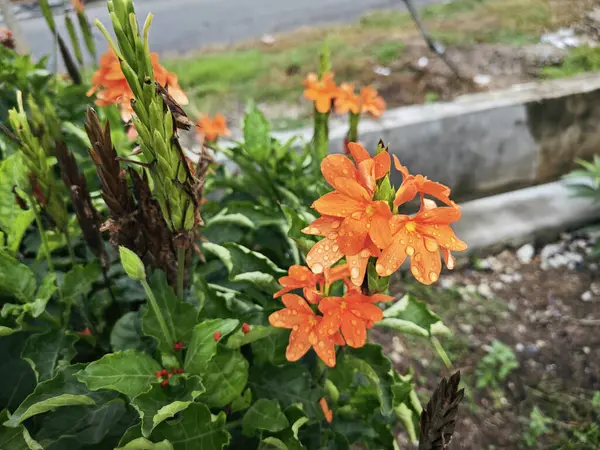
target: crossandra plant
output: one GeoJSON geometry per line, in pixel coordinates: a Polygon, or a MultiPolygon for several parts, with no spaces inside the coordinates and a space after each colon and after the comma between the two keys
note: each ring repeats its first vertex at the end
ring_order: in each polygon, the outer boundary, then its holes
{"type": "MultiPolygon", "coordinates": [[[[136,148],[130,156],[118,152],[114,144],[115,125],[90,108],[84,118],[89,151],[85,160],[72,152],[58,133],[40,140],[30,129],[37,117],[20,106],[9,113],[20,151],[0,163],[1,183],[19,181],[13,193],[0,197],[0,303],[1,404],[0,449],[117,449],[140,450],[291,449],[396,449],[400,425],[422,449],[447,449],[461,396],[458,375],[442,381],[425,410],[420,405],[411,373],[397,373],[379,345],[368,342],[368,331],[377,325],[430,338],[440,318],[414,297],[393,298],[387,282],[407,259],[416,280],[428,285],[438,280],[443,260],[450,270],[455,266],[451,252],[467,249],[450,228],[462,215],[447,187],[409,172],[382,142],[372,153],[356,142],[347,142],[347,153],[321,157],[313,144],[297,153],[292,141],[281,145],[270,137],[268,120],[253,106],[244,121],[244,140],[228,150],[218,147],[217,136],[227,134],[224,122],[200,121],[204,138],[200,154],[193,163],[179,143],[179,130],[193,126],[178,102],[176,76],[162,72],[147,43],[152,16],[140,28],[131,0],[114,0],[107,2],[116,41],[101,24],[113,53],[103,59],[111,68],[101,66],[93,78],[101,109],[111,100],[129,114],[136,131],[136,148]],[[78,228],[69,259],[65,257],[43,228],[51,225],[78,228]],[[239,184],[208,153],[212,147],[238,162],[239,184]],[[79,165],[91,162],[99,190],[91,189],[79,165]],[[403,181],[396,190],[391,183],[392,160],[403,181]],[[16,226],[6,226],[8,214],[14,215],[16,226]],[[20,177],[24,165],[35,177],[20,177]],[[315,179],[316,160],[323,179],[315,179]],[[301,186],[305,175],[311,185],[301,186]]],[[[316,117],[317,135],[326,137],[328,115],[316,117]]]]}

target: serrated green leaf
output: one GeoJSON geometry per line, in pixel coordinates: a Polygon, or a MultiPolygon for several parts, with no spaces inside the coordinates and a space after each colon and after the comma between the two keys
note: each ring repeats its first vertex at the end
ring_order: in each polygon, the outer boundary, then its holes
{"type": "Polygon", "coordinates": [[[0,373],[4,382],[0,386],[0,405],[4,405],[11,411],[15,411],[19,404],[35,389],[36,385],[35,375],[28,363],[21,359],[21,353],[28,336],[24,333],[5,337],[2,338],[2,345],[0,345],[0,373]]]}
{"type": "Polygon", "coordinates": [[[144,437],[149,437],[155,427],[164,421],[173,417],[178,413],[184,410],[205,390],[198,375],[187,378],[182,378],[181,383],[177,386],[169,386],[165,389],[158,384],[153,385],[151,390],[136,397],[130,403],[138,412],[142,421],[142,433],[144,437]]]}
{"type": "Polygon", "coordinates": [[[150,390],[152,386],[156,381],[156,372],[161,370],[161,366],[147,354],[131,350],[108,354],[90,364],[83,370],[79,371],[76,375],[77,379],[86,384],[90,390],[107,389],[114,390],[130,397],[134,397],[150,390]]]}
{"type": "Polygon", "coordinates": [[[114,450],[174,450],[172,444],[168,440],[164,440],[160,442],[154,443],[143,437],[134,440],[125,445],[114,450]]]}
{"type": "Polygon", "coordinates": [[[220,450],[229,444],[231,436],[226,430],[225,426],[226,420],[225,412],[220,412],[217,416],[213,416],[207,406],[200,403],[192,403],[181,415],[181,419],[174,421],[162,423],[153,431],[153,440],[159,441],[166,440],[172,444],[174,450],[220,450]]]}
{"type": "Polygon", "coordinates": [[[229,272],[232,280],[239,274],[249,272],[261,272],[270,274],[274,276],[283,276],[286,272],[281,269],[268,258],[260,253],[251,250],[241,245],[234,243],[227,243],[222,246],[206,242],[203,246],[206,251],[219,257],[229,272]]]}
{"type": "Polygon", "coordinates": [[[411,442],[416,443],[418,439],[417,430],[417,426],[414,421],[414,413],[410,410],[406,404],[402,403],[395,408],[396,415],[403,426],[408,435],[411,442]]]}
{"type": "Polygon", "coordinates": [[[80,301],[81,297],[85,297],[91,292],[93,283],[97,281],[101,274],[101,269],[98,263],[92,263],[85,266],[74,266],[65,276],[62,285],[62,289],[63,299],[66,303],[71,304],[75,302],[80,301]]]}
{"type": "MultiPolygon", "coordinates": [[[[37,442],[31,438],[28,430],[22,425],[17,426],[19,427],[11,428],[0,425],[0,449],[5,450],[43,450],[42,446],[37,442]]],[[[5,409],[0,414],[0,423],[3,423],[9,420],[9,412],[5,409]]]]}
{"type": "MultiPolygon", "coordinates": [[[[155,297],[157,304],[169,330],[171,336],[175,338],[175,342],[182,341],[187,345],[191,338],[192,332],[196,323],[198,313],[192,304],[184,302],[177,297],[172,288],[168,283],[164,272],[160,271],[155,271],[152,275],[150,281],[150,285],[155,297]]],[[[169,345],[165,338],[153,308],[148,308],[144,315],[142,324],[144,333],[155,338],[159,344],[159,349],[164,352],[174,351],[169,345]]]]}
{"type": "Polygon", "coordinates": [[[110,343],[113,351],[136,350],[141,350],[145,348],[143,340],[142,325],[142,319],[139,311],[126,313],[117,320],[110,333],[110,343]]]}
{"type": "Polygon", "coordinates": [[[12,295],[20,301],[25,302],[31,301],[36,289],[36,282],[33,272],[26,266],[22,264],[2,250],[0,250],[0,293],[12,295]]]}
{"type": "Polygon", "coordinates": [[[251,404],[252,400],[252,394],[249,388],[244,391],[244,393],[232,401],[231,406],[231,411],[232,413],[246,410],[251,404]]]}
{"type": "Polygon", "coordinates": [[[38,289],[33,302],[25,306],[25,310],[35,318],[39,317],[45,310],[48,302],[57,290],[56,277],[55,273],[52,272],[45,275],[38,289]]]}
{"type": "Polygon", "coordinates": [[[211,227],[227,225],[231,224],[239,226],[244,228],[255,229],[256,227],[252,220],[243,214],[239,213],[226,213],[224,210],[207,220],[205,225],[205,229],[211,227]]]}
{"type": "Polygon", "coordinates": [[[70,366],[61,371],[53,378],[38,384],[33,393],[28,396],[15,411],[9,420],[3,423],[7,427],[16,427],[28,418],[62,407],[78,405],[93,405],[97,402],[89,395],[90,393],[84,384],[80,383],[73,375],[84,367],[82,363],[76,365],[70,366]]]}
{"type": "Polygon", "coordinates": [[[28,339],[21,355],[24,360],[28,362],[36,374],[39,383],[54,377],[57,371],[62,367],[69,365],[76,353],[74,346],[79,339],[76,334],[60,329],[53,329],[41,334],[33,335],[28,339]]]}
{"type": "Polygon", "coordinates": [[[302,404],[304,410],[309,418],[313,418],[322,417],[320,408],[318,402],[325,392],[322,388],[314,386],[312,379],[308,370],[299,364],[290,364],[279,367],[265,365],[258,370],[253,370],[248,385],[252,390],[254,398],[265,398],[277,400],[282,407],[285,408],[295,405],[302,404]]]}
{"type": "Polygon", "coordinates": [[[234,349],[253,342],[266,338],[271,335],[275,334],[280,330],[272,326],[252,325],[250,332],[244,333],[241,328],[229,337],[226,342],[226,347],[234,349]]]}
{"type": "Polygon", "coordinates": [[[431,311],[423,301],[416,300],[412,295],[407,294],[384,312],[384,319],[376,325],[392,328],[400,331],[425,337],[431,336],[431,327],[441,320],[439,316],[431,311]]]}
{"type": "Polygon", "coordinates": [[[186,357],[184,366],[187,372],[196,375],[204,375],[207,371],[208,366],[210,361],[217,353],[218,342],[215,340],[214,335],[217,331],[221,334],[221,338],[225,337],[235,329],[238,325],[240,321],[233,319],[214,319],[210,320],[206,320],[196,326],[193,331],[192,336],[187,346],[186,357]]]}
{"type": "Polygon", "coordinates": [[[259,445],[258,450],[267,450],[271,449],[285,450],[289,450],[287,445],[279,439],[273,436],[262,439],[259,445]]]}
{"type": "Polygon", "coordinates": [[[199,401],[203,402],[210,407],[221,408],[227,405],[240,396],[246,387],[248,376],[248,370],[249,366],[248,362],[238,350],[232,350],[224,347],[220,347],[217,353],[211,360],[206,368],[206,372],[202,379],[206,392],[199,397],[199,401]]]}
{"type": "Polygon", "coordinates": [[[289,427],[289,423],[286,417],[281,410],[279,403],[276,401],[263,398],[258,400],[248,409],[244,415],[242,425],[244,435],[250,436],[256,432],[266,431],[277,432],[289,427]]]}
{"type": "Polygon", "coordinates": [[[269,156],[271,152],[271,148],[270,125],[268,121],[259,109],[254,104],[244,118],[243,130],[244,138],[244,148],[251,157],[257,161],[265,161],[269,156]]]}
{"type": "Polygon", "coordinates": [[[285,354],[287,346],[289,342],[289,331],[277,328],[271,333],[270,333],[262,339],[251,343],[252,351],[255,359],[254,362],[259,365],[264,364],[282,365],[286,363],[287,361],[285,354]]]}

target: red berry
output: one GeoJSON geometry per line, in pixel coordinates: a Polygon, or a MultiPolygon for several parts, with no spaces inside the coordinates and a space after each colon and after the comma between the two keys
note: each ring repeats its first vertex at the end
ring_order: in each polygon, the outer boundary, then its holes
{"type": "Polygon", "coordinates": [[[168,373],[167,375],[167,379],[171,378],[172,374],[173,373],[168,373]]]}
{"type": "Polygon", "coordinates": [[[180,374],[184,373],[184,369],[182,368],[177,368],[179,369],[175,369],[175,373],[180,374]]]}
{"type": "Polygon", "coordinates": [[[246,323],[243,323],[242,328],[243,333],[246,334],[250,332],[251,330],[250,325],[246,323]]]}
{"type": "Polygon", "coordinates": [[[162,378],[163,374],[162,376],[162,369],[161,371],[157,371],[156,374],[155,373],[157,379],[158,379],[162,378]]]}
{"type": "Polygon", "coordinates": [[[163,388],[167,387],[169,383],[169,381],[170,380],[166,379],[164,380],[160,383],[163,388]]]}
{"type": "Polygon", "coordinates": [[[218,331],[217,331],[213,334],[214,340],[218,342],[221,338],[221,333],[218,331]]]}
{"type": "Polygon", "coordinates": [[[167,376],[168,372],[167,369],[162,369],[161,371],[161,375],[162,377],[167,376]]]}
{"type": "Polygon", "coordinates": [[[174,350],[178,351],[182,349],[184,346],[184,342],[182,341],[178,341],[173,345],[174,349],[174,350]]]}

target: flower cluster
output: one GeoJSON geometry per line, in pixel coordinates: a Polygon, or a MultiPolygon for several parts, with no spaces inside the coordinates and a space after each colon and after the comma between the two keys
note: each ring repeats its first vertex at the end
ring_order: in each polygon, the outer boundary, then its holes
{"type": "MultiPolygon", "coordinates": [[[[118,59],[114,52],[110,49],[100,57],[100,68],[93,75],[91,81],[92,87],[87,94],[89,96],[96,94],[96,99],[95,103],[99,106],[105,106],[113,104],[119,105],[122,117],[124,121],[128,121],[133,116],[133,110],[131,106],[131,101],[134,97],[133,93],[123,73],[118,59]]],[[[171,97],[180,105],[184,105],[188,104],[188,98],[179,86],[177,75],[166,70],[159,62],[159,58],[157,53],[152,53],[151,56],[152,67],[155,79],[161,86],[166,88],[171,97]]]]}
{"type": "Polygon", "coordinates": [[[285,308],[272,314],[269,319],[272,326],[292,329],[286,355],[289,361],[299,360],[311,347],[328,366],[335,366],[335,346],[362,347],[366,341],[366,330],[382,319],[383,313],[376,303],[390,301],[392,297],[379,293],[368,295],[369,287],[363,282],[370,260],[378,277],[388,277],[398,269],[406,259],[410,258],[411,273],[422,284],[430,284],[438,280],[443,259],[450,270],[455,264],[451,251],[464,251],[467,245],[455,236],[450,224],[457,221],[461,215],[459,207],[450,199],[450,189],[421,175],[411,175],[394,155],[394,165],[402,175],[402,185],[394,192],[389,181],[391,159],[387,149],[380,145],[379,151],[373,158],[362,145],[351,142],[348,147],[353,159],[341,154],[327,156],[321,163],[322,174],[334,190],[317,199],[312,206],[322,215],[303,230],[303,233],[322,237],[305,256],[308,267],[295,265],[290,267],[288,275],[279,279],[282,289],[274,294],[275,298],[282,296],[285,308]],[[415,215],[399,214],[399,207],[418,197],[421,206],[415,215]],[[329,295],[333,283],[342,279],[346,288],[342,297],[329,295]],[[289,292],[302,289],[303,297],[289,292]],[[435,200],[447,205],[438,207],[435,200]]]}
{"type": "Polygon", "coordinates": [[[334,74],[326,71],[320,79],[315,73],[309,73],[303,83],[305,87],[304,97],[314,102],[316,110],[320,113],[328,113],[334,104],[336,114],[341,114],[350,113],[354,114],[367,113],[378,119],[384,112],[386,107],[386,103],[373,87],[369,86],[360,88],[360,93],[356,94],[354,83],[343,83],[338,87],[334,80],[334,74]]]}
{"type": "Polygon", "coordinates": [[[223,114],[217,114],[212,118],[206,114],[201,116],[196,126],[197,133],[204,141],[216,143],[218,136],[231,136],[231,132],[228,128],[226,119],[223,114]]]}
{"type": "Polygon", "coordinates": [[[10,30],[2,28],[0,30],[0,45],[1,45],[9,49],[14,49],[15,47],[15,42],[13,37],[13,33],[10,30]]]}

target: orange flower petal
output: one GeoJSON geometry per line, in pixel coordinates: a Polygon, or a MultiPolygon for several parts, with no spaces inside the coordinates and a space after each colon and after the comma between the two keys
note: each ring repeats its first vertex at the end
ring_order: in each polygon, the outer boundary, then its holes
{"type": "Polygon", "coordinates": [[[440,246],[453,251],[463,251],[468,248],[467,244],[463,241],[457,238],[452,228],[448,225],[434,225],[422,226],[422,225],[418,227],[420,232],[434,239],[440,246]]]}
{"type": "Polygon", "coordinates": [[[381,309],[371,303],[365,302],[351,302],[351,307],[352,313],[358,317],[367,321],[377,322],[383,319],[383,313],[381,309]]]}
{"type": "Polygon", "coordinates": [[[345,219],[340,228],[339,236],[337,240],[341,252],[345,255],[355,255],[366,247],[366,240],[368,233],[368,229],[367,227],[368,221],[362,220],[357,220],[350,217],[345,219]]]}
{"type": "Polygon", "coordinates": [[[335,184],[335,180],[339,178],[349,178],[355,180],[357,179],[357,170],[356,168],[349,158],[344,155],[338,154],[330,155],[324,158],[321,164],[321,170],[323,175],[326,180],[332,187],[336,188],[335,184]]]}
{"type": "Polygon", "coordinates": [[[304,315],[313,316],[315,315],[312,310],[303,298],[298,295],[294,294],[284,294],[282,300],[286,307],[291,310],[304,315]]]}
{"type": "Polygon", "coordinates": [[[403,183],[397,191],[395,197],[393,204],[396,206],[398,206],[414,199],[418,192],[416,185],[410,180],[405,183],[403,183]]]}
{"type": "Polygon", "coordinates": [[[361,184],[365,187],[372,193],[376,190],[375,165],[375,161],[372,159],[362,161],[359,165],[359,180],[361,184]]]}
{"type": "Polygon", "coordinates": [[[347,345],[355,348],[359,348],[365,345],[366,341],[366,326],[363,320],[348,311],[347,313],[343,314],[341,324],[341,331],[347,345]]]}
{"type": "Polygon", "coordinates": [[[341,280],[345,278],[350,276],[349,264],[341,264],[325,271],[325,279],[328,284],[330,284],[336,281],[341,280]]]}
{"type": "Polygon", "coordinates": [[[316,210],[323,215],[326,215],[345,218],[355,212],[363,210],[365,206],[364,202],[341,194],[337,192],[331,192],[326,194],[315,201],[312,206],[316,210]]]}
{"type": "Polygon", "coordinates": [[[366,200],[367,201],[371,200],[372,195],[370,195],[368,191],[355,180],[347,178],[336,178],[335,182],[336,190],[340,193],[354,199],[358,201],[366,200]]]}
{"type": "Polygon", "coordinates": [[[351,268],[350,272],[350,276],[352,283],[356,286],[361,286],[364,280],[366,270],[371,253],[368,249],[364,249],[353,255],[347,255],[346,258],[351,268]]]}
{"type": "Polygon", "coordinates": [[[443,258],[446,265],[449,270],[453,270],[455,268],[456,262],[454,257],[451,253],[450,251],[443,247],[440,248],[441,251],[442,257],[443,258]]]}
{"type": "Polygon", "coordinates": [[[389,247],[385,248],[376,263],[376,271],[381,276],[388,276],[395,272],[403,263],[407,256],[406,250],[407,248],[408,235],[403,231],[399,231],[394,237],[389,247]]]}
{"type": "Polygon", "coordinates": [[[335,347],[333,339],[329,336],[325,336],[319,335],[317,342],[313,344],[313,348],[321,360],[329,367],[334,367],[336,363],[336,356],[335,347]]]}
{"type": "Polygon", "coordinates": [[[403,174],[403,179],[406,179],[409,175],[408,169],[400,163],[399,158],[395,155],[393,155],[394,164],[396,169],[401,172],[402,176],[403,174]]]}
{"type": "Polygon", "coordinates": [[[291,362],[299,360],[303,356],[307,353],[311,346],[309,339],[310,328],[305,326],[291,331],[289,339],[289,343],[286,350],[286,359],[291,362]]]}
{"type": "Polygon", "coordinates": [[[291,315],[291,310],[286,308],[272,313],[269,317],[269,323],[273,326],[279,328],[292,328],[299,325],[303,323],[304,319],[302,316],[296,315],[291,315]]]}
{"type": "Polygon", "coordinates": [[[306,256],[306,263],[315,274],[322,273],[325,269],[330,267],[342,258],[343,254],[341,253],[339,244],[334,240],[326,237],[315,244],[306,256]]]}
{"type": "Polygon", "coordinates": [[[333,414],[331,410],[329,408],[326,400],[324,396],[323,398],[320,399],[319,403],[326,420],[329,423],[331,423],[333,419],[333,414]]]}
{"type": "Polygon", "coordinates": [[[363,161],[372,158],[368,152],[362,145],[355,142],[349,142],[348,145],[349,150],[357,166],[363,161]]]}
{"type": "Polygon", "coordinates": [[[438,280],[441,269],[441,260],[437,245],[434,247],[429,245],[425,238],[421,238],[416,240],[414,247],[414,254],[410,257],[411,267],[411,272],[416,279],[423,284],[428,285],[438,280]],[[436,248],[432,252],[428,248],[436,248]]]}
{"type": "Polygon", "coordinates": [[[373,159],[375,163],[375,179],[381,179],[390,172],[391,164],[390,154],[386,151],[382,151],[376,155],[373,159]]]}
{"type": "Polygon", "coordinates": [[[446,225],[455,222],[460,219],[461,215],[460,209],[453,207],[435,207],[437,208],[428,209],[418,213],[415,217],[414,220],[426,225],[431,225],[442,224],[446,225]]]}
{"type": "MultiPolygon", "coordinates": [[[[313,222],[308,226],[301,230],[304,234],[326,236],[332,233],[337,233],[343,221],[342,219],[335,217],[327,216],[323,216],[313,222]]],[[[331,239],[335,239],[336,236],[332,236],[331,239]]]]}

